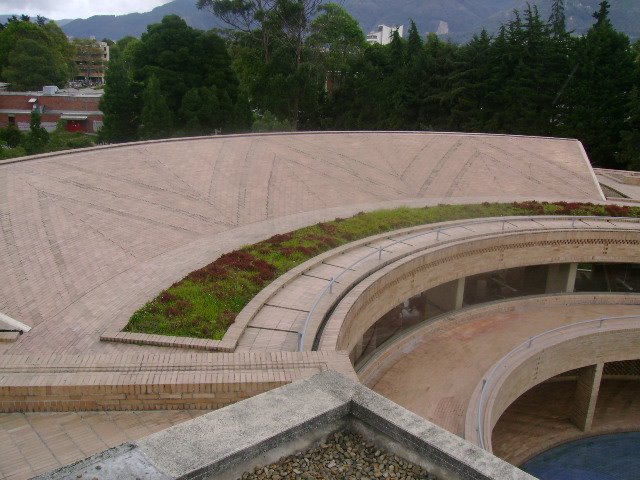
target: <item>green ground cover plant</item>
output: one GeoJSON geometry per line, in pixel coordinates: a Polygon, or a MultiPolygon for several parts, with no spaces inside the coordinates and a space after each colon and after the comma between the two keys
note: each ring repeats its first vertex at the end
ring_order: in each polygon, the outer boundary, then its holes
{"type": "Polygon", "coordinates": [[[215,339],[221,339],[240,311],[254,296],[274,279],[314,256],[344,244],[370,236],[403,228],[460,219],[522,215],[582,215],[636,217],[640,216],[640,207],[559,202],[555,203],[528,201],[508,204],[487,203],[468,205],[444,205],[420,208],[401,208],[363,213],[344,219],[337,219],[281,234],[223,255],[213,262],[191,273],[165,290],[134,313],[124,331],[215,339]]]}
{"type": "Polygon", "coordinates": [[[0,128],[0,160],[15,158],[28,155],[53,152],[81,148],[85,148],[95,146],[97,136],[80,132],[70,132],[66,131],[66,121],[60,121],[54,131],[48,134],[42,127],[41,128],[39,118],[30,132],[24,133],[20,132],[15,126],[9,126],[5,128],[0,128]]]}

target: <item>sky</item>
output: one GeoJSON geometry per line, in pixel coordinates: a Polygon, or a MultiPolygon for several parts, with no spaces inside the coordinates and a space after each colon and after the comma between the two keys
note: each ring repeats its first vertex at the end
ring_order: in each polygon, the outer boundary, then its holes
{"type": "Polygon", "coordinates": [[[171,0],[97,0],[0,0],[0,14],[26,14],[32,16],[40,15],[55,20],[64,19],[87,18],[94,15],[110,15],[149,11],[158,6],[169,2],[171,0]]]}

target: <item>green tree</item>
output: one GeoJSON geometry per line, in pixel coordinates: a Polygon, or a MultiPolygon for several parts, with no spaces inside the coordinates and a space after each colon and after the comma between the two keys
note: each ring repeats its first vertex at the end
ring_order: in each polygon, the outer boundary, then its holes
{"type": "Polygon", "coordinates": [[[365,36],[356,20],[340,5],[333,3],[329,3],[319,8],[320,14],[313,21],[311,25],[311,33],[308,40],[308,44],[321,64],[327,79],[333,88],[338,86],[344,76],[350,74],[354,62],[362,53],[367,46],[365,36]]]}
{"type": "Polygon", "coordinates": [[[11,84],[12,89],[39,89],[44,85],[56,85],[63,87],[71,76],[73,72],[73,49],[66,37],[59,27],[51,21],[43,26],[26,20],[16,19],[7,23],[7,27],[0,31],[0,77],[11,84]]]}
{"type": "Polygon", "coordinates": [[[629,116],[630,96],[634,86],[635,71],[634,54],[627,36],[615,30],[608,17],[609,3],[603,0],[594,16],[596,22],[585,35],[578,41],[572,61],[577,65],[575,77],[571,81],[563,98],[566,105],[565,111],[561,120],[563,134],[581,139],[595,165],[613,168],[623,167],[618,152],[622,133],[625,129],[625,123],[629,116]]]}
{"type": "Polygon", "coordinates": [[[54,21],[50,21],[42,26],[41,27],[48,37],[50,46],[59,53],[66,66],[67,75],[69,79],[73,78],[75,71],[75,48],[61,28],[54,21]]]}
{"type": "Polygon", "coordinates": [[[138,94],[138,90],[128,75],[123,61],[110,61],[106,74],[104,92],[100,102],[100,108],[104,115],[103,125],[99,133],[100,140],[106,142],[122,142],[134,140],[137,136],[139,114],[140,110],[140,100],[138,94]]]}
{"type": "Polygon", "coordinates": [[[542,20],[536,7],[528,6],[523,13],[522,21],[517,22],[509,30],[508,40],[511,57],[508,74],[503,91],[504,107],[503,123],[497,125],[501,132],[536,135],[553,135],[552,125],[555,109],[553,101],[562,78],[568,71],[566,60],[567,53],[556,48],[559,44],[554,41],[553,34],[548,24],[542,20]]]}
{"type": "Polygon", "coordinates": [[[141,116],[140,138],[145,139],[155,139],[168,137],[172,130],[172,115],[161,91],[158,79],[153,75],[149,80],[143,94],[143,106],[141,116]]]}
{"type": "Polygon", "coordinates": [[[197,9],[206,9],[210,11],[237,32],[247,34],[259,43],[263,61],[266,63],[270,60],[271,45],[274,32],[274,19],[278,16],[273,14],[277,8],[278,0],[197,0],[197,9]]]}
{"type": "Polygon", "coordinates": [[[21,144],[22,140],[22,134],[18,128],[14,125],[10,124],[3,129],[0,129],[0,140],[6,142],[7,146],[11,148],[16,148],[21,144]]]}
{"type": "Polygon", "coordinates": [[[491,98],[499,87],[492,78],[494,65],[491,61],[494,55],[492,41],[487,31],[483,29],[479,35],[475,35],[467,44],[461,47],[457,64],[458,68],[450,73],[451,88],[449,92],[449,100],[451,107],[449,121],[449,127],[454,130],[475,132],[483,130],[493,114],[491,98]]]}
{"type": "Polygon", "coordinates": [[[58,61],[55,52],[43,45],[31,39],[21,39],[16,44],[14,50],[3,71],[3,77],[11,86],[12,90],[39,90],[45,85],[53,84],[63,88],[68,79],[67,67],[58,61]]]}
{"type": "Polygon", "coordinates": [[[640,86],[635,86],[630,95],[629,108],[629,115],[625,121],[621,135],[619,163],[625,167],[636,171],[640,170],[640,86]]]}
{"type": "Polygon", "coordinates": [[[221,128],[224,121],[222,117],[220,104],[215,86],[210,88],[203,87],[190,89],[184,96],[182,100],[182,116],[185,122],[185,127],[188,134],[209,134],[216,130],[221,128]]]}
{"type": "Polygon", "coordinates": [[[417,124],[422,128],[440,130],[449,128],[449,122],[452,105],[451,91],[453,86],[454,74],[458,67],[461,52],[459,47],[441,39],[433,33],[428,35],[424,48],[425,52],[424,68],[421,73],[422,77],[419,95],[420,108],[417,124]]]}
{"type": "Polygon", "coordinates": [[[126,36],[110,45],[110,61],[123,61],[125,65],[132,64],[133,53],[139,41],[136,37],[126,36]]]}
{"type": "Polygon", "coordinates": [[[41,125],[41,115],[37,110],[33,110],[31,114],[30,125],[30,130],[23,138],[23,146],[27,153],[30,155],[44,152],[46,146],[49,140],[49,134],[41,125]]]}
{"type": "Polygon", "coordinates": [[[554,36],[559,37],[563,36],[566,32],[565,4],[565,0],[552,0],[551,9],[551,14],[548,22],[550,26],[552,32],[554,36]]]}
{"type": "Polygon", "coordinates": [[[237,95],[237,80],[230,66],[230,61],[223,40],[213,33],[205,33],[191,28],[178,15],[165,16],[160,24],[148,25],[146,33],[142,34],[140,42],[134,53],[133,61],[135,70],[134,76],[138,80],[146,82],[151,76],[157,76],[170,108],[175,112],[180,108],[182,98],[189,88],[215,86],[222,91],[226,91],[234,101],[237,95]]]}
{"type": "Polygon", "coordinates": [[[234,110],[232,130],[236,132],[243,132],[251,130],[254,120],[254,116],[246,95],[242,91],[238,96],[236,103],[234,106],[234,110]]]}
{"type": "Polygon", "coordinates": [[[236,38],[243,43],[242,48],[235,50],[243,56],[237,63],[242,65],[242,72],[252,72],[253,79],[244,85],[254,105],[263,111],[268,111],[280,118],[287,117],[292,129],[297,130],[300,124],[308,124],[318,108],[320,94],[324,85],[321,71],[315,63],[307,41],[312,20],[324,0],[199,0],[197,4],[199,8],[208,8],[236,31],[236,38]],[[254,63],[259,59],[260,64],[254,63]]]}
{"type": "MultiPolygon", "coordinates": [[[[132,47],[132,67],[134,79],[145,84],[153,75],[157,78],[161,91],[172,114],[175,119],[182,120],[182,104],[185,94],[192,89],[206,88],[216,92],[220,110],[216,114],[221,120],[218,126],[225,129],[234,123],[234,106],[238,99],[238,80],[231,67],[231,61],[223,41],[216,33],[198,31],[188,26],[180,17],[173,15],[163,18],[161,23],[148,26],[140,41],[132,47]]],[[[125,52],[130,49],[131,43],[125,52]]]]}

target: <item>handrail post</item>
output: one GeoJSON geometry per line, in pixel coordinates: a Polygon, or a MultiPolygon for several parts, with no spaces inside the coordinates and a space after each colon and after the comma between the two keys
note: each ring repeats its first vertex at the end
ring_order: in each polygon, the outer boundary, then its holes
{"type": "Polygon", "coordinates": [[[436,239],[438,242],[440,234],[440,229],[439,229],[435,232],[437,232],[436,239]]]}
{"type": "Polygon", "coordinates": [[[382,246],[379,247],[378,256],[378,260],[382,260],[381,259],[383,248],[382,246]]]}
{"type": "Polygon", "coordinates": [[[332,293],[332,287],[334,283],[335,279],[335,277],[332,277],[329,284],[329,293],[332,293]]]}

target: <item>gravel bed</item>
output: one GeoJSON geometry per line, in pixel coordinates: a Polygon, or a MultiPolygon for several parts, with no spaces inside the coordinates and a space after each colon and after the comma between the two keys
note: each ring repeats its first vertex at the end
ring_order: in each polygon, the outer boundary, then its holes
{"type": "Polygon", "coordinates": [[[242,475],[241,480],[324,480],[328,479],[361,480],[368,480],[382,478],[389,478],[407,480],[437,480],[437,477],[418,466],[367,443],[358,435],[347,432],[333,434],[326,442],[313,449],[281,459],[276,463],[265,467],[260,467],[251,472],[242,475]]]}

